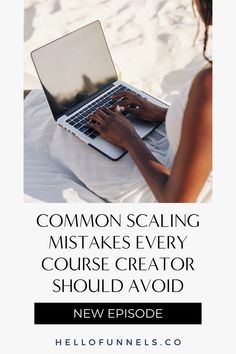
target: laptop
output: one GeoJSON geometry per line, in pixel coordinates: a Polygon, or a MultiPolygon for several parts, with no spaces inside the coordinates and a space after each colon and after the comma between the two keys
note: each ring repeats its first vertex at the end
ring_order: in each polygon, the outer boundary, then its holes
{"type": "MultiPolygon", "coordinates": [[[[133,92],[162,107],[168,107],[165,103],[130,85],[118,79],[117,74],[106,41],[101,25],[99,21],[95,21],[85,26],[47,44],[33,51],[31,55],[33,62],[50,108],[55,122],[80,139],[113,160],[117,160],[123,156],[127,151],[107,141],[96,131],[88,126],[88,116],[94,113],[100,107],[109,107],[119,102],[119,100],[111,100],[111,96],[119,92],[124,91],[133,92]]],[[[140,137],[144,138],[158,126],[158,123],[151,123],[140,120],[129,114],[123,118],[131,121],[140,137]]]]}

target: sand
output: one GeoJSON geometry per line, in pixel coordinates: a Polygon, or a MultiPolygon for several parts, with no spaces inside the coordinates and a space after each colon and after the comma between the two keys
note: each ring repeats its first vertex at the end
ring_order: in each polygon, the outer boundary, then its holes
{"type": "Polygon", "coordinates": [[[44,44],[97,19],[101,21],[114,62],[118,67],[123,80],[151,94],[171,102],[174,97],[205,63],[202,57],[203,25],[197,40],[193,44],[197,29],[197,20],[194,16],[190,0],[81,0],[25,0],[24,65],[25,89],[40,87],[30,56],[32,50],[44,44]]]}

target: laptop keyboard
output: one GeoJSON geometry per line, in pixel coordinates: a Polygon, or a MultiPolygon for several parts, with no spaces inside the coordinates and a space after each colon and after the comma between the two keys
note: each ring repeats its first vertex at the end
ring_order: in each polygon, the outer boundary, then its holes
{"type": "Polygon", "coordinates": [[[126,91],[127,92],[131,92],[133,91],[124,86],[120,84],[120,85],[111,90],[106,94],[101,97],[100,97],[91,104],[87,106],[79,112],[76,113],[68,119],[65,121],[75,128],[87,135],[92,139],[94,139],[98,136],[100,135],[97,131],[89,127],[89,123],[88,118],[89,115],[94,114],[99,107],[105,107],[109,108],[112,105],[117,103],[122,99],[111,99],[111,96],[120,92],[126,91]]]}

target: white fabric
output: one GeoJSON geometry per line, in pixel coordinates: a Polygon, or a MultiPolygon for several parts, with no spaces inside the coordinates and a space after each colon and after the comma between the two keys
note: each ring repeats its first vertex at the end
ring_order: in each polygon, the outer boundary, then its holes
{"type": "MultiPolygon", "coordinates": [[[[181,137],[182,125],[184,114],[185,109],[188,99],[189,93],[191,86],[192,82],[190,82],[185,88],[177,97],[171,106],[171,109],[169,109],[166,118],[166,130],[168,138],[170,145],[170,155],[174,157],[178,149],[181,137]]],[[[203,203],[212,201],[212,173],[210,173],[206,182],[203,188],[198,197],[197,202],[203,203]]]]}
{"type": "MultiPolygon", "coordinates": [[[[84,143],[57,125],[54,121],[52,117],[47,103],[44,94],[41,90],[34,90],[25,98],[25,187],[26,201],[67,202],[154,202],[156,201],[152,193],[130,156],[127,154],[118,161],[112,161],[84,143]]],[[[169,146],[165,131],[163,124],[149,135],[145,140],[148,147],[160,162],[169,167],[171,166],[171,160],[168,154],[169,146]]]]}

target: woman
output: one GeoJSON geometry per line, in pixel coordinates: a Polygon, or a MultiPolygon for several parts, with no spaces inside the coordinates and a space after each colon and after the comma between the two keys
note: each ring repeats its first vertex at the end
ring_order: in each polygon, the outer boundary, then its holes
{"type": "Polygon", "coordinates": [[[168,111],[160,108],[131,93],[120,93],[114,97],[122,97],[121,107],[127,111],[133,114],[139,119],[162,122],[166,119],[167,132],[170,143],[175,153],[175,157],[171,169],[166,167],[158,161],[145,144],[139,137],[129,121],[123,118],[122,114],[105,108],[98,109],[95,115],[89,117],[91,121],[90,125],[100,133],[104,138],[117,145],[127,150],[148,184],[157,201],[162,202],[191,202],[200,201],[205,202],[210,200],[211,194],[212,145],[212,62],[205,56],[208,36],[208,28],[212,23],[212,0],[196,0],[196,5],[199,13],[205,25],[204,55],[209,65],[200,71],[193,81],[189,91],[185,109],[180,113],[178,109],[178,100],[182,100],[181,95],[168,111]],[[178,140],[176,146],[174,146],[174,140],[178,140]]]}
{"type": "MultiPolygon", "coordinates": [[[[47,153],[52,178],[62,187],[60,193],[64,195],[67,189],[73,189],[71,197],[66,201],[76,201],[76,192],[79,198],[81,191],[75,186],[82,182],[87,188],[87,194],[91,193],[87,199],[88,201],[105,202],[208,202],[211,198],[212,185],[211,176],[212,154],[212,68],[211,61],[205,56],[208,36],[208,28],[212,23],[212,0],[196,0],[196,6],[206,28],[203,54],[209,63],[195,78],[192,84],[182,92],[168,110],[162,109],[131,93],[118,94],[123,98],[121,108],[133,114],[139,119],[164,122],[145,139],[141,140],[130,123],[124,117],[121,112],[114,111],[114,106],[109,109],[98,109],[95,115],[89,117],[91,126],[99,132],[106,139],[130,152],[115,163],[59,127],[55,127],[42,91],[30,92],[25,101],[26,151],[25,165],[29,164],[29,181],[32,179],[31,165],[33,159],[34,165],[41,162],[41,157],[36,162],[32,152],[38,150],[44,153],[43,162],[47,153]],[[163,132],[164,125],[166,125],[168,140],[163,132]],[[42,121],[45,133],[42,135],[42,121]]],[[[43,182],[35,181],[33,187],[29,186],[29,195],[35,194],[37,198],[41,199],[43,182]],[[39,198],[35,192],[39,189],[40,193],[39,198]]]]}

